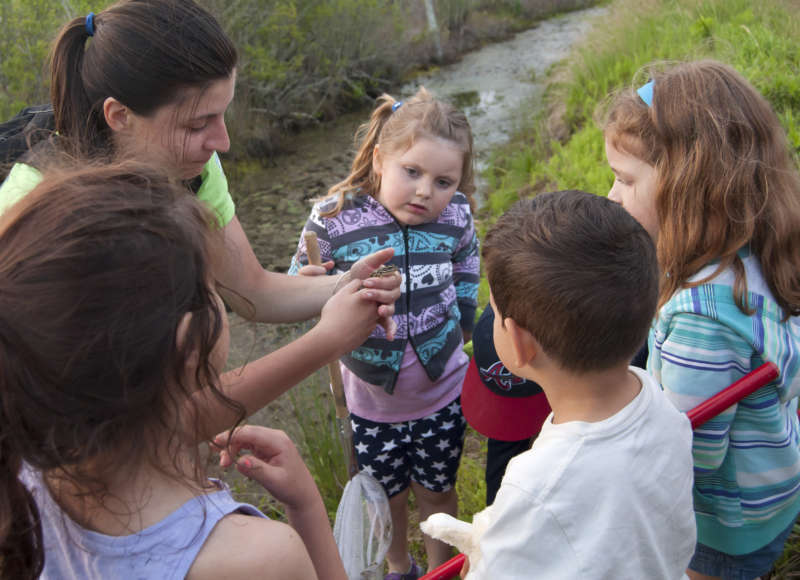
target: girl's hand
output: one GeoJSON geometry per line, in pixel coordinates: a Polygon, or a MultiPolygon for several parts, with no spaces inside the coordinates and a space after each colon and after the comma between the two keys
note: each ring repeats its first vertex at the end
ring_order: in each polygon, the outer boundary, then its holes
{"type": "Polygon", "coordinates": [[[297,272],[298,275],[305,276],[313,276],[324,275],[334,267],[334,261],[328,261],[320,265],[307,265],[300,268],[297,272]]]}
{"type": "Polygon", "coordinates": [[[378,324],[385,322],[391,325],[392,333],[394,332],[394,323],[390,317],[386,322],[379,314],[379,307],[376,305],[372,289],[360,289],[361,281],[353,280],[340,289],[327,301],[322,310],[319,322],[314,330],[325,333],[331,343],[340,346],[339,352],[348,352],[360,345],[366,340],[378,324]]]}
{"type": "Polygon", "coordinates": [[[300,510],[319,500],[319,492],[309,471],[292,441],[285,432],[260,426],[246,425],[235,429],[228,445],[228,431],[214,437],[213,444],[220,449],[220,466],[224,468],[235,463],[237,470],[245,476],[259,483],[279,501],[286,505],[289,509],[300,510]],[[241,450],[249,450],[252,454],[239,456],[241,450]]]}
{"type": "Polygon", "coordinates": [[[396,327],[391,317],[394,313],[394,304],[400,298],[402,277],[398,274],[375,278],[369,277],[373,272],[394,256],[393,248],[386,248],[362,258],[354,264],[349,271],[345,273],[340,287],[345,285],[344,283],[354,279],[361,280],[363,287],[369,291],[363,294],[363,298],[379,303],[378,313],[381,318],[379,322],[386,332],[388,340],[393,340],[396,327]]]}
{"type": "Polygon", "coordinates": [[[466,578],[467,575],[469,571],[470,566],[469,557],[465,555],[464,562],[459,574],[460,578],[466,578]]]}

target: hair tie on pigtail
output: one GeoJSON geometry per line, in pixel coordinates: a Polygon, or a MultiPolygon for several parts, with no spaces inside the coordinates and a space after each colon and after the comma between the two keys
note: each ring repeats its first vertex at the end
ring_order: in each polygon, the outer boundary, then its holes
{"type": "Polygon", "coordinates": [[[638,89],[637,88],[637,93],[641,99],[648,107],[652,107],[654,82],[655,81],[651,80],[643,85],[638,89]]]}
{"type": "Polygon", "coordinates": [[[392,105],[391,109],[393,113],[399,108],[403,105],[403,101],[397,101],[392,105]]]}
{"type": "Polygon", "coordinates": [[[85,22],[85,30],[89,37],[93,37],[95,33],[94,18],[94,13],[90,12],[86,17],[85,22]]]}

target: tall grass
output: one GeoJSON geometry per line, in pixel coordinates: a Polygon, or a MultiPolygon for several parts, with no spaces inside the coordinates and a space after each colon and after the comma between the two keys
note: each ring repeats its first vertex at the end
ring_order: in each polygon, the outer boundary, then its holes
{"type": "Polygon", "coordinates": [[[596,108],[610,92],[623,86],[645,82],[643,67],[654,61],[671,61],[710,57],[729,63],[742,73],[770,101],[783,123],[795,152],[800,153],[800,54],[797,40],[800,36],[800,14],[797,1],[777,0],[754,3],[744,0],[707,0],[700,2],[686,0],[650,1],[617,0],[611,4],[609,14],[598,21],[585,41],[556,73],[546,96],[548,105],[542,113],[538,104],[531,104],[530,124],[511,143],[495,154],[487,173],[489,188],[486,210],[489,218],[500,215],[515,199],[547,190],[578,188],[601,194],[608,192],[613,177],[604,160],[602,136],[593,118],[596,108]],[[553,125],[558,126],[559,139],[553,139],[553,125]]]}
{"type": "MultiPolygon", "coordinates": [[[[344,451],[335,414],[332,394],[312,385],[303,385],[300,389],[296,388],[289,392],[297,433],[294,438],[319,489],[332,523],[344,488],[348,480],[347,459],[344,451]]],[[[317,373],[317,379],[324,384],[328,378],[324,370],[317,373]]]]}

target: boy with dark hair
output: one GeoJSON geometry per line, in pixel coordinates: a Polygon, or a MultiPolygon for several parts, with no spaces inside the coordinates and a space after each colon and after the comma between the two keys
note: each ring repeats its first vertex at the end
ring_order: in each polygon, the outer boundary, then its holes
{"type": "Polygon", "coordinates": [[[494,503],[474,519],[478,551],[471,554],[470,579],[575,578],[620,578],[681,579],[694,550],[696,534],[692,500],[692,434],[689,420],[674,407],[647,373],[628,364],[645,339],[656,308],[658,282],[655,249],[649,235],[621,206],[601,197],[578,191],[561,191],[517,202],[487,233],[482,252],[495,313],[493,338],[499,358],[512,374],[540,384],[552,409],[531,449],[511,459],[494,503]]]}

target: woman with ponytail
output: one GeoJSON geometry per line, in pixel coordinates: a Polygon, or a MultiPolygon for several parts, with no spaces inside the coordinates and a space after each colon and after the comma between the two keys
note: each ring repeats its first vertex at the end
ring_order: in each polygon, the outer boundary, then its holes
{"type": "MultiPolygon", "coordinates": [[[[335,291],[350,297],[338,312],[329,311],[304,337],[225,377],[224,388],[252,413],[313,372],[364,341],[378,323],[391,335],[394,304],[400,294],[399,277],[369,278],[369,274],[394,254],[389,248],[362,258],[349,273],[338,276],[293,277],[263,270],[239,222],[218,155],[231,147],[223,115],[233,98],[236,79],[237,51],[217,20],[192,0],[122,0],[102,11],[72,20],[62,28],[51,49],[51,94],[56,132],[52,138],[41,142],[14,166],[0,189],[0,214],[24,196],[42,179],[41,169],[58,153],[74,158],[105,161],[135,158],[166,171],[172,178],[185,184],[210,210],[222,233],[220,244],[227,251],[215,274],[222,296],[235,311],[247,319],[263,322],[294,322],[315,317],[335,291]]],[[[212,431],[229,426],[233,418],[221,409],[212,431]]]]}

